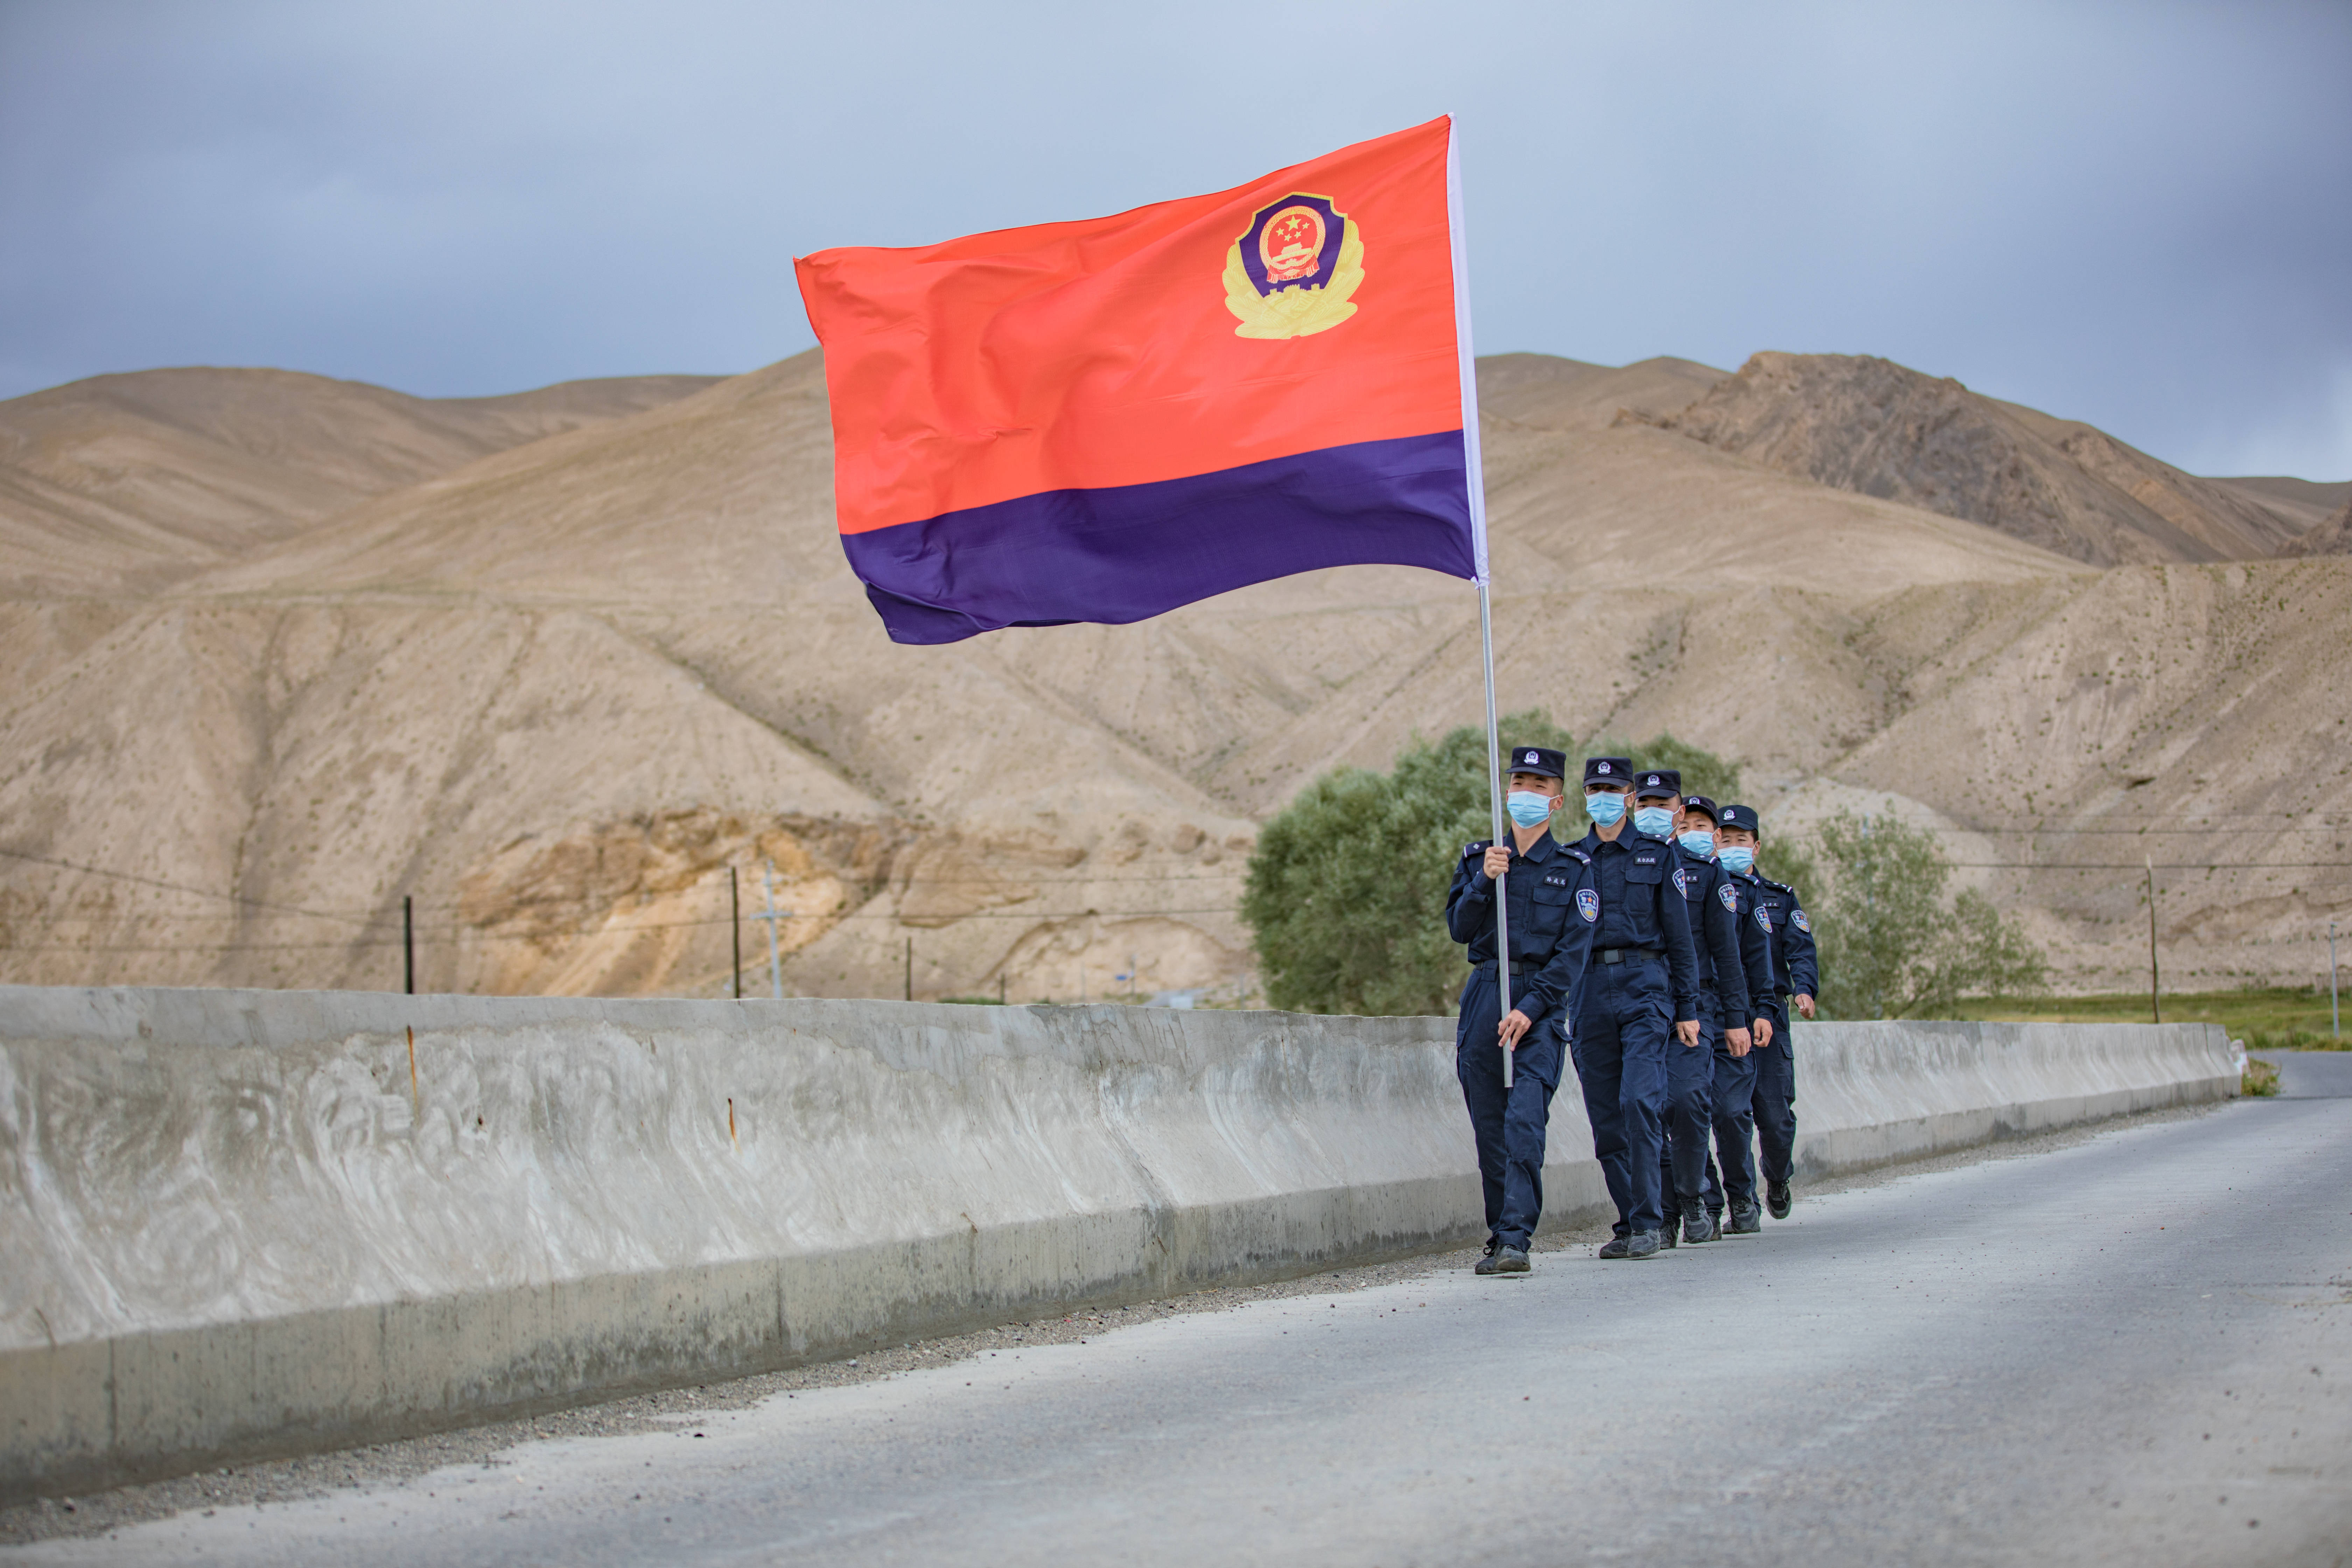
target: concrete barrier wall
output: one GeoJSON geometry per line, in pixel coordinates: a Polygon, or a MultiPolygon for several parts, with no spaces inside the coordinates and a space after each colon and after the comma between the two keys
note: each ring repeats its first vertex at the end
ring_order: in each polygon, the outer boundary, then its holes
{"type": "MultiPolygon", "coordinates": [[[[0,1497],[166,1474],[231,1458],[381,1439],[651,1386],[706,1381],[1060,1310],[1286,1275],[1475,1240],[1484,1227],[1445,1021],[1089,1007],[1000,1008],[817,1000],[732,1003],[0,986],[0,1497]]],[[[1810,1174],[1911,1157],[2009,1133],[2235,1091],[2226,1040],[2205,1026],[1799,1026],[1800,1166],[1810,1174]]],[[[1605,1217],[1606,1198],[1572,1081],[1555,1102],[1547,1188],[1554,1225],[1605,1217]]]]}

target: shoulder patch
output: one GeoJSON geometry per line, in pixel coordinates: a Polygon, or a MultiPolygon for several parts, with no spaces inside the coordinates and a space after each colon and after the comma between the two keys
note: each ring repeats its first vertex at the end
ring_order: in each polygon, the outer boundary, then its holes
{"type": "Polygon", "coordinates": [[[1801,931],[1811,934],[1811,927],[1807,915],[1801,908],[1796,908],[1791,910],[1790,920],[1801,931]]]}
{"type": "Polygon", "coordinates": [[[1769,906],[1759,903],[1754,912],[1755,921],[1762,930],[1769,934],[1772,931],[1773,927],[1769,906]]]}
{"type": "Polygon", "coordinates": [[[1727,879],[1718,886],[1717,892],[1718,899],[1726,909],[1736,915],[1738,911],[1738,898],[1736,889],[1732,882],[1727,879]]]}
{"type": "Polygon", "coordinates": [[[1673,881],[1677,892],[1687,900],[1690,896],[1689,887],[1690,881],[1687,868],[1678,867],[1673,874],[1673,881]]]}
{"type": "Polygon", "coordinates": [[[1589,923],[1596,922],[1601,910],[1597,892],[1589,887],[1577,890],[1576,904],[1581,917],[1589,923]]]}

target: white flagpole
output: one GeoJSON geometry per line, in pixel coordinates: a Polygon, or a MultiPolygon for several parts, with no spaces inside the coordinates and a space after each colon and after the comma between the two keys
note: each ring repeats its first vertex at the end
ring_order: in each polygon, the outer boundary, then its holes
{"type": "MultiPolygon", "coordinates": [[[[1463,203],[1458,158],[1458,121],[1449,116],[1447,169],[1448,211],[1468,509],[1472,528],[1484,666],[1490,780],[1490,813],[1493,842],[1509,847],[1506,833],[1492,632],[1489,563],[1463,203]]],[[[1507,899],[1503,879],[1497,879],[1496,888],[1498,1020],[1511,1009],[1511,965],[1507,899]]],[[[1513,1052],[1506,1047],[1502,1059],[1503,1083],[1507,1089],[1513,1083],[1513,1052]]]]}

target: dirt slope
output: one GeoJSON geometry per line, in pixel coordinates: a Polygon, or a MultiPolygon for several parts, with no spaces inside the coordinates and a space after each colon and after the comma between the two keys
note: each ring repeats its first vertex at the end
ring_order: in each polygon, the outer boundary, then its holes
{"type": "MultiPolygon", "coordinates": [[[[415,897],[427,987],[716,993],[730,965],[727,869],[756,914],[774,862],[788,984],[814,993],[1046,995],[1237,983],[1249,963],[1233,905],[1256,821],[1334,763],[1385,766],[1405,737],[1470,721],[1481,709],[1474,596],[1466,584],[1404,569],[1347,569],[1266,584],[1131,627],[1026,628],[928,650],[891,645],[846,571],[831,527],[828,420],[814,355],[488,454],[353,504],[149,595],[67,596],[20,587],[0,598],[0,847],[31,858],[0,863],[0,977],[396,984],[399,896],[415,897]]],[[[1580,733],[1675,731],[1747,760],[1757,801],[1785,824],[1843,802],[1891,800],[1982,859],[2049,865],[2080,845],[2195,809],[2263,824],[2202,858],[2267,858],[2260,836],[2291,826],[2318,846],[2352,815],[2352,786],[2326,726],[2347,710],[2330,647],[2352,624],[2352,560],[2101,570],[1984,525],[1796,474],[1652,423],[1721,392],[1723,373],[1670,359],[1617,369],[1517,354],[1481,363],[1504,702],[1544,706],[1580,733]]],[[[2352,907],[2342,871],[2209,877],[2168,959],[2184,977],[2300,972],[2309,920],[2352,907]]],[[[1969,870],[2034,912],[2070,977],[2096,984],[2136,973],[2137,872],[1969,870]]],[[[764,988],[765,934],[745,922],[751,987],[764,988]]]]}
{"type": "Polygon", "coordinates": [[[573,383],[502,397],[428,401],[368,385],[281,371],[192,368],[101,376],[0,403],[0,582],[51,593],[108,593],[149,588],[282,538],[370,496],[403,488],[522,442],[630,415],[709,384],[711,377],[653,376],[573,383]]]}
{"type": "Polygon", "coordinates": [[[2274,555],[2299,531],[2276,511],[2226,484],[2185,474],[2090,426],[1977,395],[1954,380],[1932,378],[1886,361],[1864,357],[1766,353],[1664,424],[1681,434],[1817,483],[1885,498],[1980,523],[2089,564],[2260,559],[2274,555]]]}

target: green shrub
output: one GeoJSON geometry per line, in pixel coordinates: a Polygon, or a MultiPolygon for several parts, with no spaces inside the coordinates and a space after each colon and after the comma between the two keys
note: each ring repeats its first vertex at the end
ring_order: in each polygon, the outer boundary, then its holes
{"type": "Polygon", "coordinates": [[[1934,835],[1887,814],[1873,816],[1843,809],[1780,854],[1784,862],[1809,862],[1812,888],[1796,884],[1811,917],[1820,954],[1822,1011],[1832,1017],[1868,1018],[1948,1016],[1964,996],[2032,994],[2049,983],[2046,959],[2014,916],[2005,915],[1982,894],[1969,889],[1947,897],[1952,867],[1934,835]]]}

